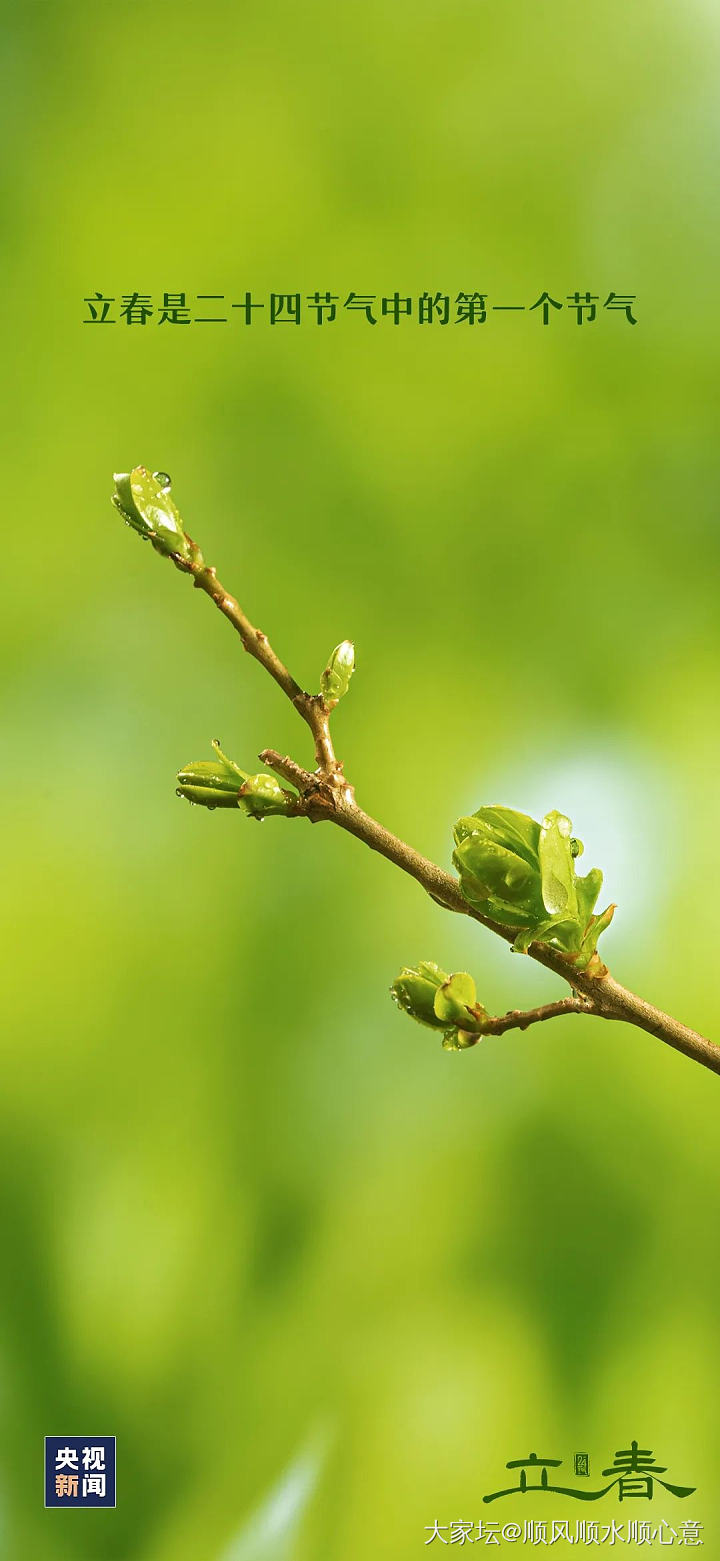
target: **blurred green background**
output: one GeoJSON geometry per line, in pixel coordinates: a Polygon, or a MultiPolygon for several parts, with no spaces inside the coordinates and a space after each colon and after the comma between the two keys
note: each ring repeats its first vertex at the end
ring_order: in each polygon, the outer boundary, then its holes
{"type": "Polygon", "coordinates": [[[2,1076],[0,1095],[0,1554],[23,1561],[412,1561],[433,1521],[578,1517],[562,1497],[481,1505],[512,1457],[589,1450],[594,1475],[634,1436],[698,1496],[581,1508],[580,1517],[703,1521],[708,1556],[718,1540],[718,1080],[636,1029],[559,1021],[454,1057],[393,1009],[386,989],[402,964],[425,958],[472,970],[491,1009],[548,1000],[558,983],[477,928],[443,915],[409,880],[338,831],[191,810],[173,797],[175,771],[217,737],[245,767],[267,743],[310,759],[301,723],[209,605],[121,524],[108,503],[113,469],[167,468],[188,527],[304,685],[313,686],[335,642],[354,638],[359,669],[334,727],[360,802],[425,853],[448,864],[453,819],[483,802],[568,811],[619,910],[603,945],[618,978],[717,1039],[718,872],[717,166],[720,11],[710,0],[447,3],[116,5],[34,0],[3,9],[2,32],[4,362],[2,1076]],[[570,315],[500,314],[482,328],[369,325],[355,315],[327,327],[84,328],[86,295],[181,290],[241,296],[244,291],[487,291],[490,302],[532,302],[543,292],[637,293],[637,328],[614,313],[578,330],[570,315]],[[64,1515],[42,1509],[43,1434],[118,1434],[118,1510],[64,1515]]]}

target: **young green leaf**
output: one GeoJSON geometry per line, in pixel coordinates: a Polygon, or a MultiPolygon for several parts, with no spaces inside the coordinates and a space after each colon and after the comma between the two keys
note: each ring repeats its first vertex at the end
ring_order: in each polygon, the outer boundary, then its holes
{"type": "Polygon", "coordinates": [[[453,855],[453,862],[460,875],[460,885],[463,893],[470,903],[485,909],[485,914],[512,925],[524,925],[528,921],[539,920],[545,914],[540,893],[540,876],[538,867],[533,868],[525,858],[498,844],[482,830],[466,836],[457,847],[453,855]]]}
{"type": "Polygon", "coordinates": [[[475,1032],[479,1030],[487,1011],[478,1004],[475,984],[471,976],[464,971],[452,975],[437,990],[434,1001],[435,1015],[446,1024],[450,1024],[466,1031],[475,1032]]]}
{"type": "Polygon", "coordinates": [[[582,939],[576,963],[580,969],[586,969],[597,950],[597,944],[599,937],[611,922],[616,908],[615,904],[610,904],[602,914],[591,917],[589,924],[582,939]]]}
{"type": "Polygon", "coordinates": [[[493,920],[518,930],[512,947],[518,952],[526,952],[532,942],[545,942],[570,955],[579,968],[584,968],[594,951],[597,938],[610,919],[606,912],[601,919],[592,915],[602,883],[602,872],[594,868],[583,877],[576,876],[575,861],[583,851],[582,842],[571,835],[571,820],[558,811],[549,811],[540,825],[526,815],[497,806],[479,808],[475,814],[459,819],[454,828],[456,847],[452,860],[459,874],[461,891],[468,903],[493,920]]]}
{"type": "Polygon", "coordinates": [[[552,915],[563,915],[571,918],[577,915],[577,899],[575,889],[574,859],[571,848],[571,820],[556,810],[546,814],[542,822],[539,844],[539,857],[541,873],[542,897],[546,911],[552,915]]]}
{"type": "Polygon", "coordinates": [[[480,807],[472,817],[460,820],[455,827],[456,844],[469,833],[479,833],[523,858],[532,867],[537,867],[540,827],[534,819],[518,811],[497,805],[480,807]]]}
{"type": "Polygon", "coordinates": [[[398,1006],[418,1022],[432,1028],[443,1029],[448,1028],[436,1015],[434,1004],[436,993],[443,984],[449,980],[448,975],[432,962],[421,962],[417,968],[405,967],[390,988],[392,997],[398,1006]]]}
{"type": "Polygon", "coordinates": [[[578,918],[582,926],[586,926],[595,908],[603,880],[603,873],[598,867],[589,871],[587,875],[576,877],[576,890],[578,909],[578,918]]]}
{"type": "Polygon", "coordinates": [[[202,561],[199,550],[185,533],[182,520],[171,496],[169,480],[163,473],[153,474],[143,467],[136,467],[129,473],[114,474],[115,490],[112,501],[127,523],[164,555],[179,558],[186,562],[202,561]]]}

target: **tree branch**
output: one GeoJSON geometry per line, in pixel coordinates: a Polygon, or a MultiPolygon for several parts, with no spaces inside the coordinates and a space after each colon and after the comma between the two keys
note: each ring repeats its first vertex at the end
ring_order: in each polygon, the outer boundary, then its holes
{"type": "Polygon", "coordinates": [[[463,1032],[465,1049],[481,1041],[487,1036],[503,1035],[507,1030],[516,1028],[524,1031],[533,1024],[564,1015],[578,1013],[593,1014],[597,1012],[589,1001],[576,997],[569,997],[528,1010],[512,1010],[501,1016],[487,1016],[482,1022],[482,1029],[479,1033],[463,1032]]]}
{"type": "Polygon", "coordinates": [[[240,636],[245,650],[258,660],[287,696],[311,731],[314,739],[316,760],[319,767],[331,774],[339,769],[329,731],[329,710],[319,695],[311,695],[300,687],[273,649],[266,635],[252,624],[236,601],[218,581],[214,568],[187,562],[176,558],[177,566],[193,575],[195,587],[204,591],[229,621],[240,636]]]}
{"type": "MultiPolygon", "coordinates": [[[[455,878],[391,833],[356,804],[353,790],[344,777],[342,763],[336,759],[329,724],[332,705],[302,689],[272,648],[266,635],[252,624],[238,604],[217,579],[216,572],[199,558],[190,560],[171,553],[175,566],[193,577],[194,585],[212,600],[239,635],[246,650],[259,661],[289,699],[312,733],[317,768],[312,774],[289,757],[267,748],[260,756],[263,762],[299,791],[296,813],[314,823],[327,819],[361,841],[415,879],[430,896],[444,908],[476,920],[510,944],[518,932],[482,914],[466,901],[455,878]]],[[[578,970],[569,957],[541,942],[530,944],[529,956],[568,982],[574,996],[525,1013],[517,1011],[488,1020],[487,1034],[498,1034],[566,1013],[581,1012],[637,1026],[712,1071],[720,1075],[720,1046],[618,984],[596,954],[585,971],[578,970]]]]}

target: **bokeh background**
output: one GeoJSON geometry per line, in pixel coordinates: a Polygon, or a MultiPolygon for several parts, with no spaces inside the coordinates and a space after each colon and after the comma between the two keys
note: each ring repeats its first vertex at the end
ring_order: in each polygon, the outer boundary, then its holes
{"type": "Polygon", "coordinates": [[[2,17],[3,358],[2,1069],[0,1093],[0,1554],[16,1561],[412,1561],[433,1521],[578,1517],[562,1497],[481,1505],[512,1457],[589,1452],[594,1476],[635,1436],[697,1497],[580,1508],[579,1516],[703,1521],[708,1556],[719,1546],[718,1080],[635,1029],[562,1021],[454,1057],[393,1009],[386,989],[402,964],[425,958],[472,970],[491,1009],[548,1000],[558,984],[478,929],[445,915],[396,870],[335,830],[191,810],[173,796],[175,770],[219,738],[245,767],[267,743],[309,759],[303,727],[210,605],[122,525],[108,503],[113,469],[167,468],[189,529],[306,686],[342,636],[356,640],[358,671],[334,727],[360,802],[427,854],[448,864],[453,819],[483,802],[568,811],[619,910],[603,945],[619,978],[718,1039],[718,873],[717,159],[720,11],[710,0],[352,3],[101,4],[32,0],[2,17]],[[88,293],[242,292],[481,290],[502,304],[582,291],[636,293],[638,327],[609,312],[578,330],[570,315],[498,314],[483,328],[368,325],[356,314],[327,327],[84,328],[88,293]],[[42,1509],[42,1436],[65,1433],[118,1434],[118,1510],[62,1514],[42,1509]]]}

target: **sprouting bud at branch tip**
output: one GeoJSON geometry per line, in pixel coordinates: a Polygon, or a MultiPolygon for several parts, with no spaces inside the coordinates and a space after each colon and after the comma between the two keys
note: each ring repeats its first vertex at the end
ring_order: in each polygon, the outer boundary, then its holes
{"type": "Polygon", "coordinates": [[[224,764],[211,761],[193,761],[182,769],[177,775],[177,793],[188,801],[211,808],[222,807],[226,808],[239,806],[240,787],[243,783],[240,775],[233,775],[224,764]]]}
{"type": "Polygon", "coordinates": [[[397,1005],[419,1023],[442,1032],[444,1049],[461,1050],[474,1045],[482,1032],[486,1011],[477,1002],[475,986],[471,976],[463,971],[450,976],[434,963],[423,962],[416,968],[405,967],[391,988],[391,993],[397,1005]]]}
{"type": "Polygon", "coordinates": [[[115,490],[112,501],[127,523],[163,555],[182,560],[186,564],[202,564],[202,556],[198,547],[186,534],[182,520],[170,493],[170,479],[165,472],[150,473],[145,467],[137,467],[128,473],[114,474],[115,490]]]}
{"type": "Polygon", "coordinates": [[[475,984],[471,976],[465,972],[459,972],[449,977],[436,992],[434,1000],[434,1010],[436,1015],[446,1026],[454,1025],[466,1032],[480,1033],[487,1011],[478,1003],[475,984]]]}
{"type": "Polygon", "coordinates": [[[219,739],[214,739],[212,745],[217,758],[206,761],[194,761],[178,773],[177,780],[177,794],[191,802],[212,809],[218,807],[239,807],[249,816],[259,819],[272,814],[293,815],[297,799],[291,791],[284,790],[273,775],[265,773],[251,775],[243,770],[221,750],[219,739]]]}
{"type": "Polygon", "coordinates": [[[514,950],[525,953],[533,941],[547,943],[571,957],[578,968],[584,968],[594,953],[598,938],[610,920],[607,913],[593,915],[602,884],[602,872],[594,868],[583,876],[577,874],[575,864],[583,852],[582,841],[572,834],[571,819],[554,809],[539,822],[517,811],[498,806],[485,806],[457,821],[454,834],[456,848],[452,859],[459,874],[461,891],[469,903],[491,918],[515,930],[514,950]]]}
{"type": "Polygon", "coordinates": [[[430,962],[422,962],[417,968],[405,967],[391,987],[391,995],[399,1007],[418,1022],[435,1029],[446,1028],[436,1014],[434,1004],[436,993],[449,978],[437,965],[430,962]]]}

